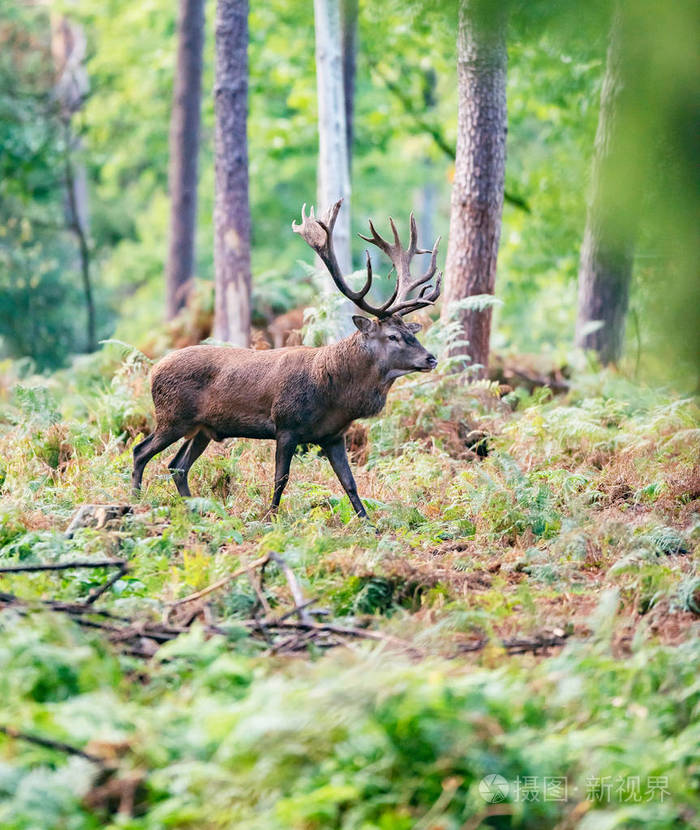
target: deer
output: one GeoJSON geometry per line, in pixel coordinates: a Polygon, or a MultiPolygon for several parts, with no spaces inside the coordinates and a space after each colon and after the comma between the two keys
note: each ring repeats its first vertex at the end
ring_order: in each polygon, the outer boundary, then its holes
{"type": "Polygon", "coordinates": [[[419,248],[415,216],[410,214],[408,248],[403,248],[394,220],[389,218],[394,242],[382,239],[369,219],[370,236],[357,235],[378,248],[389,258],[397,278],[391,296],[381,305],[371,305],[367,298],[374,280],[370,250],[366,250],[366,279],[360,290],[353,290],[342,275],[333,247],[333,229],[343,200],[337,201],[321,219],[303,205],[300,224],[292,222],[292,230],[300,235],[322,260],[338,290],[366,315],[352,316],[356,331],[346,338],[322,347],[292,346],[261,351],[227,346],[197,345],[173,351],[160,360],[151,371],[151,389],[157,424],[154,431],[134,447],[132,485],[135,498],[139,493],[145,466],[154,456],[183,437],[184,442],[168,465],[179,495],[189,498],[188,471],[210,443],[234,437],[275,440],[274,494],[266,515],[276,514],[286,485],[295,448],[301,444],[320,446],[360,519],[368,519],[347,458],[344,435],[354,420],[378,415],[384,407],[388,392],[398,378],[413,372],[429,372],[437,366],[437,358],[423,347],[415,336],[422,326],[402,319],[412,312],[434,304],[440,293],[442,272],[436,277],[439,236],[431,250],[419,248]],[[428,268],[420,277],[412,277],[410,267],[414,255],[431,254],[428,268]]]}

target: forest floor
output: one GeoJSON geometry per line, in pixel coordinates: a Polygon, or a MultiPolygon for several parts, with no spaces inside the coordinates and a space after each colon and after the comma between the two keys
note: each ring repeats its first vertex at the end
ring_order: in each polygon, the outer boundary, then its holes
{"type": "Polygon", "coordinates": [[[180,500],[167,473],[168,452],[148,465],[141,499],[130,497],[131,447],[152,425],[147,362],[135,351],[121,363],[103,353],[51,378],[7,379],[0,391],[0,693],[4,702],[0,730],[21,733],[0,739],[0,823],[5,827],[352,828],[392,830],[494,827],[700,827],[700,642],[700,412],[694,400],[635,384],[608,372],[574,375],[566,392],[511,390],[489,382],[465,384],[455,375],[407,378],[396,386],[384,416],[354,428],[349,449],[371,525],[357,519],[326,461],[313,450],[297,454],[278,517],[265,519],[274,470],[272,443],[237,440],[211,447],[190,473],[193,499],[180,500]],[[119,511],[89,510],[70,537],[64,531],[82,505],[120,505],[119,511]],[[491,773],[503,776],[505,793],[493,795],[491,773]]]}

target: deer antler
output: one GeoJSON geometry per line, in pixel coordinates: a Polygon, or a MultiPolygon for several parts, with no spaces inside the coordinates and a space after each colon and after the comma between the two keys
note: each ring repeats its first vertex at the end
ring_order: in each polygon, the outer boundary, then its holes
{"type": "Polygon", "coordinates": [[[437,270],[436,263],[440,236],[436,241],[432,250],[417,248],[417,229],[414,215],[412,211],[409,222],[410,232],[408,249],[403,249],[395,223],[390,216],[389,221],[394,239],[394,243],[389,243],[378,234],[371,220],[369,222],[371,237],[359,235],[363,239],[377,246],[391,261],[397,275],[397,283],[388,313],[393,314],[406,315],[420,308],[433,304],[439,298],[442,273],[439,273],[434,286],[429,285],[437,270]],[[410,265],[414,255],[431,254],[430,266],[423,275],[415,279],[411,278],[410,265]],[[409,299],[409,295],[423,285],[417,297],[409,299]]]}
{"type": "Polygon", "coordinates": [[[373,273],[369,250],[366,251],[367,280],[359,291],[352,290],[344,279],[333,250],[332,235],[336,219],[342,203],[342,198],[332,206],[322,220],[316,218],[312,207],[307,218],[304,204],[302,208],[302,224],[292,223],[293,231],[299,233],[321,258],[339,290],[362,310],[381,319],[388,317],[394,314],[405,315],[420,308],[433,304],[439,296],[442,273],[439,274],[434,287],[428,284],[436,272],[436,261],[440,237],[436,241],[432,251],[417,248],[417,230],[413,212],[410,217],[410,239],[408,249],[403,250],[393,219],[389,219],[394,237],[394,244],[389,243],[378,235],[370,219],[371,237],[359,236],[378,247],[388,256],[397,275],[397,282],[391,297],[381,306],[372,306],[364,299],[372,287],[373,273]],[[414,255],[432,253],[430,265],[425,275],[411,281],[410,263],[414,255]],[[409,299],[408,295],[419,286],[423,286],[417,297],[409,299]]]}

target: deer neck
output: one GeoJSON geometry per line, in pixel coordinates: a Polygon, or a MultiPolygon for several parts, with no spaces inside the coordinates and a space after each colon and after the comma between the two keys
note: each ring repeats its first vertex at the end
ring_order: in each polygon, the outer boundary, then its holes
{"type": "Polygon", "coordinates": [[[378,414],[384,406],[387,393],[395,378],[387,378],[387,373],[379,367],[373,355],[362,344],[361,338],[357,333],[322,349],[322,359],[320,367],[320,379],[328,391],[329,402],[348,411],[350,417],[355,418],[369,417],[378,414]]]}

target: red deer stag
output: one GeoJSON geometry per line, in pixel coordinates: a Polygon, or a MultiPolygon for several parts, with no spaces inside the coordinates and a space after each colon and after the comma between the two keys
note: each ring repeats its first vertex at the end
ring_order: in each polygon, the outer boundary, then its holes
{"type": "Polygon", "coordinates": [[[439,297],[441,273],[433,286],[439,239],[431,251],[418,249],[415,219],[411,213],[409,248],[403,249],[392,219],[393,244],[380,237],[370,220],[371,237],[360,236],[386,253],[396,272],[396,284],[390,299],[378,306],[369,305],[366,297],[372,285],[372,266],[368,250],[366,254],[367,277],[363,287],[357,292],[345,282],[333,250],[332,236],[341,201],[331,207],[324,219],[307,216],[302,207],[302,223],[291,225],[320,256],[338,289],[360,309],[373,317],[353,316],[358,332],[334,344],[316,348],[297,346],[262,351],[206,345],[193,346],[169,353],[152,370],[151,387],[157,420],[156,430],[134,448],[133,489],[139,491],[145,466],[152,457],[182,437],[186,439],[168,466],[181,496],[191,496],[187,480],[189,470],[211,440],[220,441],[231,436],[276,440],[274,492],[270,512],[276,511],[287,482],[293,453],[300,442],[320,445],[359,516],[366,517],[346,455],[344,433],[355,419],[377,415],[384,407],[388,391],[397,378],[414,371],[431,371],[438,362],[414,337],[421,325],[403,322],[402,316],[433,303],[439,297]],[[416,278],[411,277],[410,264],[415,254],[432,254],[427,272],[416,278]]]}

